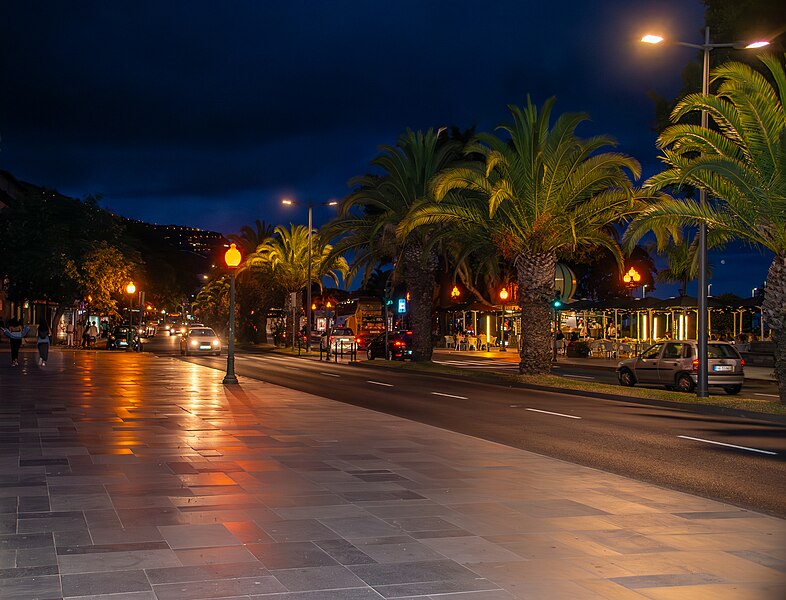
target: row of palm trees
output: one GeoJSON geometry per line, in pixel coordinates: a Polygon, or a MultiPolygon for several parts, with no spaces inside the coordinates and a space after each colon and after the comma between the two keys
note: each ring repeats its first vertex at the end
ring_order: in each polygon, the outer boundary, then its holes
{"type": "MultiPolygon", "coordinates": [[[[587,247],[611,252],[622,269],[625,256],[647,232],[654,231],[659,249],[686,244],[685,230],[706,223],[709,243],[719,245],[738,238],[773,251],[764,308],[776,345],[776,369],[782,399],[786,399],[786,117],[786,74],[781,60],[765,56],[766,76],[744,63],[726,63],[713,72],[714,94],[688,94],[674,109],[671,126],[657,139],[667,169],[637,186],[642,169],[636,159],[614,150],[615,141],[606,136],[580,137],[575,131],[588,116],[569,112],[552,119],[553,98],[538,107],[529,100],[524,107],[510,106],[511,121],[498,127],[496,133],[466,134],[441,130],[406,131],[395,145],[385,146],[372,162],[375,172],[352,180],[353,191],[340,203],[338,217],[314,237],[314,283],[326,275],[367,278],[380,264],[393,264],[395,276],[410,293],[414,360],[430,360],[432,351],[432,309],[438,273],[448,263],[455,272],[472,270],[471,280],[491,274],[516,277],[521,315],[521,373],[540,374],[551,369],[549,301],[553,298],[556,260],[587,247]],[[712,200],[704,205],[675,196],[684,187],[704,188],[712,200]],[[713,126],[707,128],[682,122],[683,118],[703,109],[709,113],[713,126]]],[[[249,240],[248,257],[241,272],[251,278],[263,275],[290,293],[306,287],[305,258],[294,249],[309,235],[305,227],[278,228],[263,240],[249,240]]]]}

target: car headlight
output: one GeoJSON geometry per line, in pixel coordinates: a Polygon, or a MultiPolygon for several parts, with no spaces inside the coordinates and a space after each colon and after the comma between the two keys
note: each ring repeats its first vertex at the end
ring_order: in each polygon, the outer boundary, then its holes
{"type": "Polygon", "coordinates": [[[192,340],[191,343],[192,346],[196,347],[198,344],[199,343],[195,340],[192,340]]]}
{"type": "Polygon", "coordinates": [[[212,345],[215,347],[220,345],[220,341],[217,339],[216,339],[212,341],[212,345]]]}

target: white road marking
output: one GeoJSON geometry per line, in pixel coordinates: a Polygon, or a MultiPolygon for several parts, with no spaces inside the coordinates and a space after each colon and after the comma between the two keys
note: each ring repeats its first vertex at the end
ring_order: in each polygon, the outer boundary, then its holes
{"type": "Polygon", "coordinates": [[[558,416],[575,419],[582,419],[582,417],[554,412],[542,410],[531,408],[526,408],[527,411],[529,411],[547,414],[558,416]]]}
{"type": "Polygon", "coordinates": [[[432,395],[442,396],[445,397],[459,399],[467,400],[469,398],[462,396],[449,394],[437,392],[431,392],[432,395]]]}
{"type": "Polygon", "coordinates": [[[755,393],[753,394],[757,396],[776,398],[780,398],[778,397],[780,396],[773,394],[755,393]]]}
{"type": "Polygon", "coordinates": [[[679,438],[696,441],[738,449],[760,453],[768,455],[777,455],[776,452],[769,451],[748,447],[719,442],[715,441],[698,438],[687,436],[679,435],[681,436],[676,436],[679,438]]]}
{"type": "Polygon", "coordinates": [[[320,374],[331,377],[337,378],[341,377],[341,376],[337,374],[324,372],[320,372],[320,374]]]}
{"type": "Polygon", "coordinates": [[[562,376],[566,377],[573,378],[585,379],[594,380],[595,378],[591,376],[586,376],[569,374],[565,374],[562,376]]]}
{"type": "Polygon", "coordinates": [[[393,387],[393,384],[391,384],[380,382],[369,380],[367,380],[367,384],[368,383],[375,385],[383,386],[388,387],[393,387]]]}

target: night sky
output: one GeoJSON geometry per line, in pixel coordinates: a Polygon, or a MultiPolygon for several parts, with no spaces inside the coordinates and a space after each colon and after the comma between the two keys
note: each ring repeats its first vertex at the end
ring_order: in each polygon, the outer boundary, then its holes
{"type": "MultiPolygon", "coordinates": [[[[508,117],[506,105],[557,96],[556,111],[586,111],[593,120],[578,131],[583,135],[608,133],[643,163],[646,177],[658,171],[650,90],[671,97],[681,89],[681,68],[694,56],[688,48],[646,47],[637,41],[646,30],[657,29],[683,41],[700,41],[704,6],[697,0],[665,0],[528,2],[520,0],[473,1],[265,1],[45,2],[5,2],[0,10],[0,167],[20,178],[77,197],[100,193],[102,204],[118,214],[157,223],[177,223],[230,233],[258,218],[274,223],[305,222],[304,210],[280,207],[281,197],[321,200],[345,196],[349,178],[364,173],[380,144],[393,143],[404,129],[450,126],[488,130],[508,117]]],[[[746,296],[766,278],[767,258],[735,247],[714,257],[713,294],[733,291],[746,296]]],[[[327,208],[314,213],[318,223],[331,217],[327,208]]],[[[656,295],[664,297],[674,287],[659,285],[656,295]]]]}

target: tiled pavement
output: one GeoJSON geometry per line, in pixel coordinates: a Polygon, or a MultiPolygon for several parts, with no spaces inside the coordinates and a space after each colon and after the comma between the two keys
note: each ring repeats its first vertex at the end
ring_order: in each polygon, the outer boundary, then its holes
{"type": "Polygon", "coordinates": [[[456,600],[646,599],[773,600],[786,597],[786,525],[782,520],[260,382],[241,379],[242,386],[223,388],[220,372],[173,359],[133,354],[55,352],[46,368],[36,367],[27,353],[22,368],[0,367],[0,599],[69,598],[127,600],[207,599],[364,600],[375,598],[426,598],[456,600]]]}

